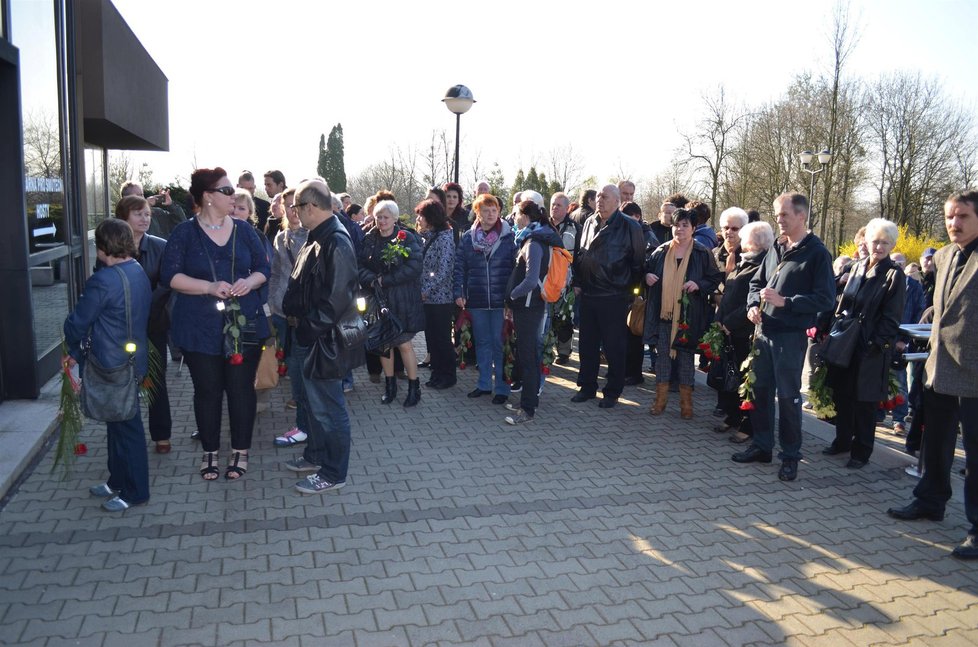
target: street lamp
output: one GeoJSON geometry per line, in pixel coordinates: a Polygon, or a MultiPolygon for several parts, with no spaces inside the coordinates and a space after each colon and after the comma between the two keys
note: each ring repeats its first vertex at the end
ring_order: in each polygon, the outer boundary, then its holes
{"type": "Polygon", "coordinates": [[[476,102],[469,88],[463,85],[455,85],[448,90],[445,96],[442,100],[450,111],[456,115],[455,161],[454,176],[454,181],[457,185],[459,181],[459,161],[460,139],[460,117],[470,109],[472,105],[476,102]]]}
{"type": "Polygon", "coordinates": [[[822,173],[833,158],[830,150],[826,148],[816,155],[820,166],[816,171],[811,168],[813,160],[816,156],[811,150],[805,150],[799,154],[802,170],[810,174],[811,178],[810,186],[808,216],[807,220],[809,225],[814,197],[815,179],[817,174],[822,173]]]}

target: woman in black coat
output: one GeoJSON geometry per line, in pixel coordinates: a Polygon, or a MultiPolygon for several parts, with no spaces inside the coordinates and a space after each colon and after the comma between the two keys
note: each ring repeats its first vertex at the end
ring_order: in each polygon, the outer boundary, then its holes
{"type": "Polygon", "coordinates": [[[890,370],[904,307],[906,284],[904,272],[888,257],[898,239],[899,231],[895,223],[877,217],[867,224],[865,237],[871,254],[854,265],[836,312],[847,317],[864,317],[860,339],[849,365],[845,368],[829,365],[826,383],[832,388],[836,414],[836,438],[822,453],[829,455],[849,453],[848,469],[859,469],[866,465],[873,451],[878,403],[888,398],[890,370]]]}
{"type": "MultiPolygon", "coordinates": [[[[402,333],[393,343],[400,353],[408,376],[408,393],[404,402],[405,407],[415,406],[420,400],[420,385],[417,373],[417,359],[411,344],[415,333],[424,330],[424,313],[421,295],[422,249],[421,239],[416,233],[398,224],[399,209],[395,201],[385,200],[377,203],[373,213],[376,225],[365,237],[359,257],[359,276],[361,287],[383,295],[393,316],[402,324],[402,333]]],[[[385,393],[380,402],[387,405],[395,399],[397,392],[393,353],[389,352],[386,356],[381,356],[381,363],[385,378],[385,393]]]]}
{"type": "Polygon", "coordinates": [[[658,347],[656,363],[656,399],[650,408],[651,415],[661,415],[667,404],[672,358],[678,358],[681,418],[692,419],[692,390],[694,379],[694,355],[699,340],[706,328],[708,300],[723,279],[723,274],[717,266],[712,251],[692,239],[695,217],[692,211],[680,209],[673,216],[673,240],[657,247],[646,263],[646,286],[645,341],[658,347]],[[674,343],[682,348],[676,350],[674,343]]]}
{"type": "MultiPolygon", "coordinates": [[[[755,325],[747,319],[747,299],[751,280],[760,268],[768,251],[775,241],[772,227],[766,221],[745,224],[740,231],[740,260],[726,278],[723,295],[717,310],[716,319],[726,333],[734,351],[735,362],[738,368],[739,382],[743,381],[743,372],[740,368],[752,348],[752,342],[755,325]]],[[[725,415],[723,425],[716,427],[717,432],[731,432],[730,442],[741,443],[752,437],[751,417],[739,408],[743,402],[737,391],[730,392],[719,391],[719,404],[725,415]]]]}

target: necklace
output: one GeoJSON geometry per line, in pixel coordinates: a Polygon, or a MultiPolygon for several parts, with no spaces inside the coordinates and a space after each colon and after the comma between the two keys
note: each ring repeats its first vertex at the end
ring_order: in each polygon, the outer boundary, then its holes
{"type": "Polygon", "coordinates": [[[216,225],[209,224],[202,221],[200,221],[202,226],[210,230],[218,230],[222,229],[225,223],[225,219],[222,217],[221,223],[216,225]]]}

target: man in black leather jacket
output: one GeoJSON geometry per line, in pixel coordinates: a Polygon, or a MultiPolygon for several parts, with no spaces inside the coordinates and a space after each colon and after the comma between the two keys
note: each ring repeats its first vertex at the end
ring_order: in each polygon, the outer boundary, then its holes
{"type": "Polygon", "coordinates": [[[296,490],[304,494],[317,494],[345,486],[350,452],[350,424],[341,380],[348,371],[364,362],[363,346],[347,349],[341,345],[334,331],[336,324],[354,309],[358,282],[357,261],[352,242],[344,226],[332,212],[331,194],[325,182],[312,180],[302,183],[296,191],[294,207],[302,225],[309,230],[308,240],[300,251],[283,302],[283,311],[297,324],[295,356],[303,366],[303,387],[300,404],[308,413],[309,428],[307,444],[303,455],[286,462],[285,467],[296,473],[315,472],[296,484],[296,490]],[[321,374],[311,375],[307,358],[316,360],[321,374]]]}
{"type": "Polygon", "coordinates": [[[608,365],[608,377],[600,407],[609,408],[615,405],[623,389],[627,333],[626,315],[632,300],[631,288],[639,281],[644,260],[645,240],[641,226],[635,220],[619,212],[620,192],[616,185],[610,184],[603,187],[597,197],[597,212],[585,221],[579,246],[575,250],[572,284],[580,301],[579,353],[580,367],[577,383],[579,389],[572,402],[583,402],[596,397],[600,350],[604,350],[608,365]]]}

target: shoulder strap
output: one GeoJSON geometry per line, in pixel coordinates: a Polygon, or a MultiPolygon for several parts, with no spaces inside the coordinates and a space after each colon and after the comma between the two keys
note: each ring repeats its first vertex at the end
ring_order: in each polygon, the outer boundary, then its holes
{"type": "MultiPolygon", "coordinates": [[[[118,265],[112,266],[120,276],[122,280],[124,295],[126,315],[127,335],[126,344],[130,343],[133,339],[132,332],[131,309],[130,286],[128,278],[123,270],[118,265]]],[[[132,358],[133,353],[130,351],[130,358],[132,358]]]]}

